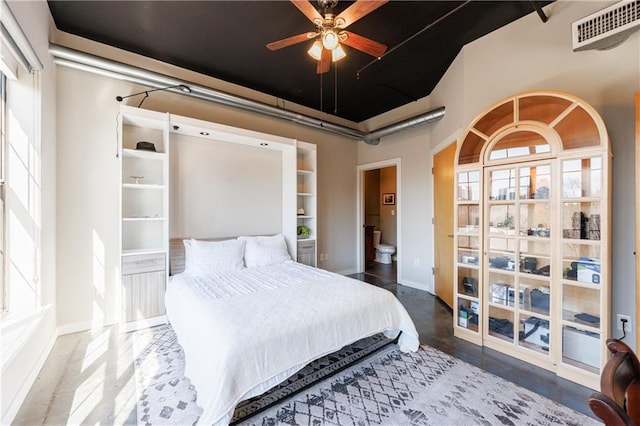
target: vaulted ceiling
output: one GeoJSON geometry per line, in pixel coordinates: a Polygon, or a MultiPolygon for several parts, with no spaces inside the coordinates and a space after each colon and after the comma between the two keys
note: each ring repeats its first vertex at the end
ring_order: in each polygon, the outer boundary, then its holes
{"type": "MultiPolygon", "coordinates": [[[[289,1],[72,1],[50,0],[48,4],[57,28],[62,31],[162,61],[268,94],[278,98],[283,102],[293,102],[355,122],[360,122],[429,95],[464,45],[526,15],[538,12],[543,17],[542,7],[550,1],[390,1],[350,25],[347,30],[386,45],[388,50],[379,60],[354,48],[345,47],[347,57],[331,65],[329,73],[316,74],[316,62],[306,53],[313,41],[306,41],[274,51],[265,47],[268,43],[314,30],[314,24],[289,1]]],[[[340,0],[334,10],[336,16],[355,2],[340,0]]],[[[314,0],[312,6],[320,9],[314,0]]]]}

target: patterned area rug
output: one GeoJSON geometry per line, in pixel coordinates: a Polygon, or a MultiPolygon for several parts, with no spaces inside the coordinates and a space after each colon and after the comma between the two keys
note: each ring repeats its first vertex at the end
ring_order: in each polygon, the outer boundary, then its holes
{"type": "MultiPolygon", "coordinates": [[[[169,324],[153,328],[139,331],[134,336],[134,344],[136,380],[136,387],[139,397],[137,406],[138,424],[192,424],[200,415],[202,411],[196,404],[196,390],[184,376],[184,355],[173,331],[169,324]]],[[[231,424],[236,424],[251,416],[272,406],[292,395],[349,366],[375,352],[396,342],[380,334],[363,339],[336,352],[314,361],[283,382],[261,395],[241,402],[237,405],[231,424]]]]}
{"type": "Polygon", "coordinates": [[[184,367],[185,363],[183,350],[178,343],[173,329],[168,324],[135,332],[133,337],[134,365],[137,397],[137,425],[192,425],[196,423],[202,412],[201,408],[197,406],[196,400],[197,394],[194,387],[184,375],[184,367]]]}
{"type": "Polygon", "coordinates": [[[312,362],[283,382],[261,395],[239,403],[236,408],[230,424],[237,424],[245,419],[278,403],[288,397],[352,365],[356,362],[389,345],[396,342],[386,338],[380,334],[363,339],[336,352],[328,355],[312,362]]]}
{"type": "MultiPolygon", "coordinates": [[[[405,354],[400,352],[395,344],[389,346],[334,375],[324,379],[290,397],[278,395],[275,405],[243,420],[252,407],[239,418],[242,404],[236,410],[236,417],[244,425],[323,425],[584,425],[597,425],[597,421],[430,347],[424,347],[416,353],[405,354]]],[[[138,409],[138,424],[195,424],[201,413],[194,388],[183,375],[184,357],[170,325],[137,332],[134,338],[136,384],[139,396],[138,409]]],[[[302,374],[303,380],[323,368],[319,367],[302,374]]]]}

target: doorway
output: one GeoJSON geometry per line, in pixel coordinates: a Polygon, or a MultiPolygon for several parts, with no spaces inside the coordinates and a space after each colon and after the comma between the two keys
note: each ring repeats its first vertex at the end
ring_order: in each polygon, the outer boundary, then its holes
{"type": "Polygon", "coordinates": [[[400,251],[401,229],[400,222],[400,160],[396,159],[359,166],[358,181],[358,254],[358,271],[396,282],[400,281],[401,268],[400,251]]]}

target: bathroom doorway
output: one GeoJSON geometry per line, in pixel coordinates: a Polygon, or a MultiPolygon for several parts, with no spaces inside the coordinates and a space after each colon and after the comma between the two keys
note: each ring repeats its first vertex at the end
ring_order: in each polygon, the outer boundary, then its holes
{"type": "Polygon", "coordinates": [[[359,167],[359,213],[359,271],[395,282],[399,282],[400,249],[400,222],[399,218],[400,206],[399,181],[399,160],[392,160],[359,167]]]}

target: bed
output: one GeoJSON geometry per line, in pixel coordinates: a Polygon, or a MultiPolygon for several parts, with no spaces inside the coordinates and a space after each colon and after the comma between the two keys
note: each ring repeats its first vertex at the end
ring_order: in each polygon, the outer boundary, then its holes
{"type": "Polygon", "coordinates": [[[168,318],[185,353],[185,374],[196,388],[198,405],[204,410],[199,424],[228,424],[238,402],[259,395],[287,378],[310,362],[363,338],[382,332],[393,339],[399,335],[398,343],[402,351],[416,351],[419,345],[417,331],[407,312],[394,295],[388,291],[344,276],[291,261],[282,235],[259,237],[242,237],[220,241],[172,240],[171,268],[172,276],[168,284],[165,300],[168,318]],[[178,253],[182,243],[185,249],[183,263],[178,253]]]}

